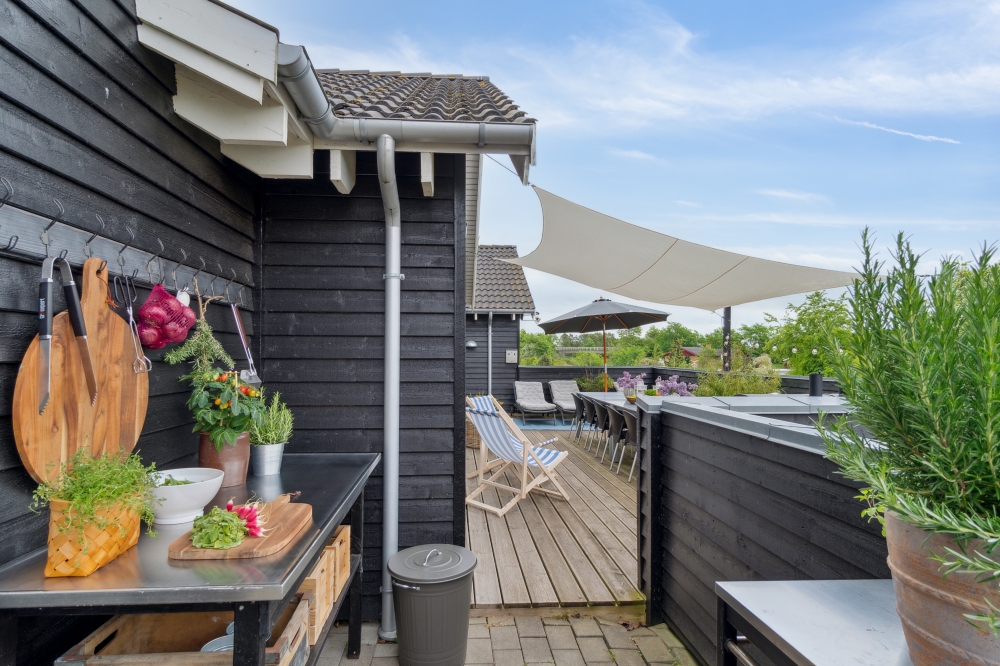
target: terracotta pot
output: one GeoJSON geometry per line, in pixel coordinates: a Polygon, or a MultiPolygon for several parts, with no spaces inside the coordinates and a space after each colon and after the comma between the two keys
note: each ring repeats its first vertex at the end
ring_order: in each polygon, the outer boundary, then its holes
{"type": "MultiPolygon", "coordinates": [[[[901,521],[895,513],[887,512],[885,525],[889,552],[888,563],[891,568],[898,609],[913,666],[968,665],[1000,666],[1000,644],[989,631],[969,624],[963,614],[985,614],[991,612],[986,600],[1000,608],[1000,592],[996,581],[978,584],[971,574],[952,573],[943,579],[939,563],[929,558],[932,554],[947,555],[946,547],[958,550],[957,542],[948,535],[928,532],[901,521]]],[[[966,549],[982,551],[982,541],[970,541],[965,544],[966,549]]]]}
{"type": "Polygon", "coordinates": [[[243,432],[237,438],[235,445],[224,444],[218,451],[206,431],[200,434],[200,441],[198,459],[200,467],[206,467],[220,470],[224,472],[222,487],[226,487],[245,484],[250,456],[250,441],[249,432],[243,432]]]}

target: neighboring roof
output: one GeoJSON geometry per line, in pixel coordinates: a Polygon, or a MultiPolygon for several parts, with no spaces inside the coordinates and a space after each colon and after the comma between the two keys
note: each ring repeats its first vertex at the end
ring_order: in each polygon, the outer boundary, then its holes
{"type": "Polygon", "coordinates": [[[535,122],[485,76],[469,77],[458,75],[407,74],[396,72],[342,71],[336,70],[316,70],[319,80],[333,108],[335,116],[345,118],[373,118],[434,120],[524,124],[535,122]]]}
{"type": "Polygon", "coordinates": [[[535,307],[523,269],[519,266],[498,260],[518,257],[516,246],[510,245],[480,245],[477,251],[475,281],[475,292],[472,306],[472,310],[499,310],[525,312],[535,312],[535,307]]]}
{"type": "Polygon", "coordinates": [[[690,356],[700,356],[702,347],[693,346],[681,347],[681,349],[683,354],[690,356]]]}

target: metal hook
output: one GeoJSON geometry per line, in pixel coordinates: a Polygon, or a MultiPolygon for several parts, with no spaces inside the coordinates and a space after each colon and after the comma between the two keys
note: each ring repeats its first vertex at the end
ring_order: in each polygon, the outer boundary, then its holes
{"type": "Polygon", "coordinates": [[[135,239],[135,233],[128,227],[126,227],[126,231],[130,234],[130,241],[124,244],[122,248],[119,251],[117,257],[117,262],[120,268],[120,272],[124,275],[124,271],[125,261],[123,257],[124,251],[130,247],[132,243],[135,239]]]}
{"type": "Polygon", "coordinates": [[[191,279],[197,288],[197,275],[201,274],[205,267],[206,263],[203,257],[199,256],[199,260],[201,261],[201,266],[194,274],[191,279]]]}
{"type": "Polygon", "coordinates": [[[228,291],[237,277],[236,269],[230,268],[233,276],[228,282],[224,291],[225,300],[230,303],[234,303],[229,296],[228,291]]]}
{"type": "Polygon", "coordinates": [[[177,284],[176,274],[177,268],[179,268],[187,258],[186,252],[183,248],[179,248],[181,253],[183,257],[182,261],[176,264],[172,271],[172,277],[175,294],[187,288],[186,283],[183,289],[178,289],[177,284]]]}
{"type": "Polygon", "coordinates": [[[4,249],[7,251],[14,250],[20,238],[16,235],[12,235],[7,245],[4,249]]]}
{"type": "Polygon", "coordinates": [[[157,238],[160,248],[160,250],[147,261],[146,268],[147,275],[151,284],[155,284],[152,277],[150,266],[154,260],[158,262],[158,274],[160,277],[160,283],[162,283],[162,264],[159,262],[160,256],[164,250],[164,245],[161,239],[157,238]]]}
{"type": "Polygon", "coordinates": [[[4,177],[0,177],[0,183],[2,183],[7,192],[5,196],[0,200],[0,209],[9,201],[15,191],[9,181],[4,177]]]}
{"type": "Polygon", "coordinates": [[[245,273],[245,283],[241,284],[240,293],[240,305],[246,306],[250,304],[244,303],[244,290],[251,280],[251,277],[249,273],[245,273]]]}
{"type": "Polygon", "coordinates": [[[59,253],[59,259],[63,259],[64,260],[68,254],[69,251],[66,248],[59,253]]]}
{"type": "Polygon", "coordinates": [[[106,225],[101,215],[99,214],[94,214],[100,225],[100,230],[92,234],[85,242],[83,252],[89,258],[93,258],[93,253],[90,247],[90,243],[101,233],[104,231],[106,225]]]}
{"type": "Polygon", "coordinates": [[[50,223],[45,227],[40,235],[41,242],[45,247],[46,252],[45,257],[49,258],[49,249],[51,242],[49,235],[50,230],[62,217],[66,213],[63,206],[57,198],[52,198],[53,201],[59,209],[59,213],[56,217],[50,218],[50,223]]]}

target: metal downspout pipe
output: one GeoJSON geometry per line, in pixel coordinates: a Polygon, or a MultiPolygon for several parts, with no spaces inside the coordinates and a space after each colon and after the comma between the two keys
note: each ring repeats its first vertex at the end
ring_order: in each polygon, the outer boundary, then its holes
{"type": "Polygon", "coordinates": [[[492,348],[492,332],[493,312],[490,310],[488,317],[488,395],[492,395],[492,367],[493,363],[492,348]]]}
{"type": "Polygon", "coordinates": [[[384,640],[395,640],[396,634],[391,578],[387,566],[389,560],[398,550],[399,441],[400,367],[400,282],[404,277],[401,273],[401,225],[400,206],[395,173],[395,141],[388,135],[383,134],[377,138],[377,159],[378,175],[386,222],[385,313],[384,391],[383,496],[382,579],[381,594],[382,602],[381,623],[377,634],[384,640]]]}

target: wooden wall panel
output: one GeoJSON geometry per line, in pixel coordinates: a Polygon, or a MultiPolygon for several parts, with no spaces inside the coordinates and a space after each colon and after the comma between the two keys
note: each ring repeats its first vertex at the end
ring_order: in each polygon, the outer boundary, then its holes
{"type": "MultiPolygon", "coordinates": [[[[510,349],[518,350],[521,319],[511,320],[510,315],[494,315],[493,326],[493,380],[492,384],[493,396],[506,405],[512,405],[514,396],[513,382],[518,379],[518,365],[505,363],[505,350],[510,349]]],[[[470,395],[481,395],[487,393],[487,361],[488,351],[487,336],[488,315],[480,313],[478,320],[470,316],[466,316],[466,340],[476,341],[477,349],[465,351],[466,369],[466,393],[470,395]]]]}

